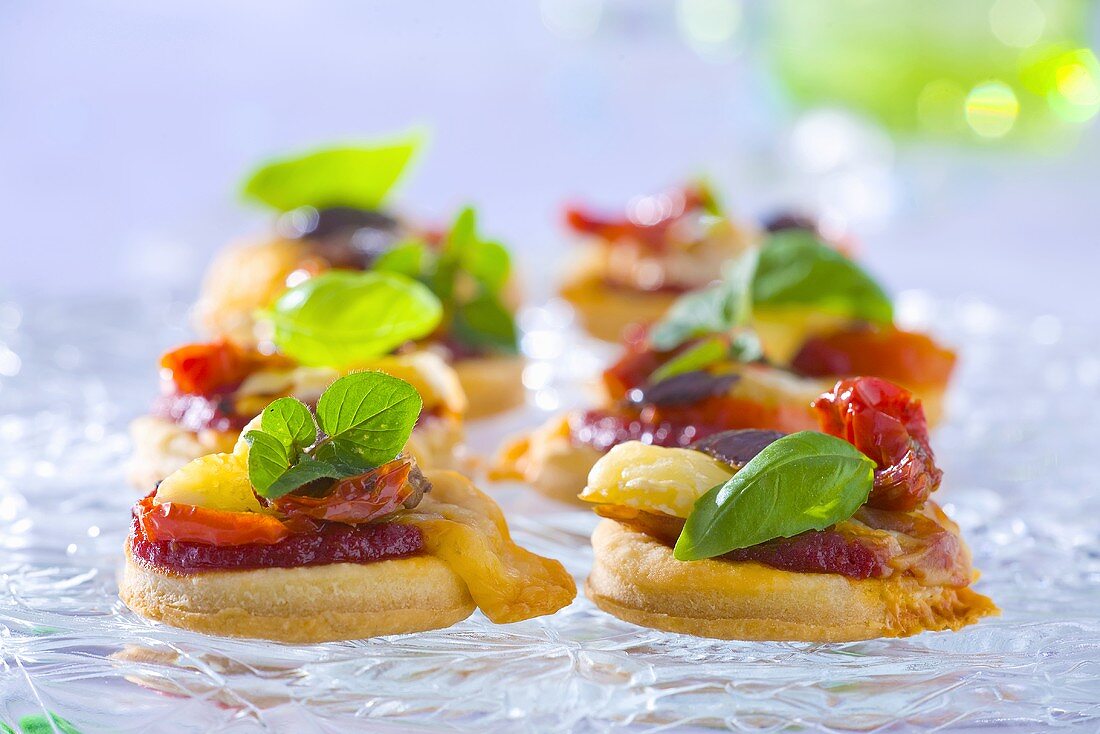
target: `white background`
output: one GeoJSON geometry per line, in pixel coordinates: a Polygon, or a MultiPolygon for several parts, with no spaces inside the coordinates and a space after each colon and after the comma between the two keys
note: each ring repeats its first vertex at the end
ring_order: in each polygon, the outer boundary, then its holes
{"type": "Polygon", "coordinates": [[[468,200],[481,206],[485,229],[507,239],[520,254],[533,296],[547,294],[567,244],[557,218],[562,199],[582,195],[610,205],[705,170],[724,185],[727,201],[745,215],[759,215],[786,201],[846,207],[870,267],[894,290],[921,288],[946,296],[975,295],[1001,305],[1078,321],[1098,322],[1100,260],[1095,223],[1100,210],[1100,139],[1094,127],[1053,154],[925,144],[894,146],[849,118],[791,109],[770,76],[761,54],[768,41],[755,35],[757,8],[750,8],[733,51],[712,59],[700,55],[678,34],[673,2],[607,2],[597,23],[581,20],[562,29],[559,2],[215,2],[161,3],[113,1],[52,3],[7,1],[0,9],[0,292],[58,297],[163,291],[189,298],[208,257],[229,238],[262,228],[266,215],[236,201],[234,189],[244,170],[264,156],[335,138],[356,139],[424,123],[434,131],[431,147],[398,196],[401,209],[440,219],[468,200]]]}

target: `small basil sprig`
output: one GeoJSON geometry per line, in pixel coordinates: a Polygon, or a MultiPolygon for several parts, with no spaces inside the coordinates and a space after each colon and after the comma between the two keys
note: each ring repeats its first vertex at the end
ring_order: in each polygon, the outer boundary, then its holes
{"type": "Polygon", "coordinates": [[[511,259],[507,249],[501,243],[481,238],[477,232],[476,211],[469,206],[459,212],[441,248],[434,250],[422,242],[411,241],[399,244],[380,257],[374,265],[374,270],[396,272],[420,278],[443,303],[445,322],[452,337],[469,347],[513,354],[518,350],[516,325],[513,316],[503,302],[503,292],[511,272],[511,259]]]}
{"type": "Polygon", "coordinates": [[[441,322],[443,311],[440,301],[421,283],[396,273],[362,272],[333,270],[309,279],[282,294],[265,315],[274,325],[273,341],[280,352],[310,366],[348,367],[389,352],[403,343],[429,335],[441,322]]]}
{"type": "Polygon", "coordinates": [[[269,499],[276,499],[308,483],[323,478],[338,479],[363,473],[395,459],[408,440],[421,410],[422,400],[415,388],[407,382],[383,373],[368,371],[345,376],[335,381],[322,395],[317,405],[316,418],[304,404],[291,397],[279,398],[262,411],[259,428],[245,432],[244,437],[249,444],[248,469],[250,481],[258,494],[269,499]]]}
{"type": "Polygon", "coordinates": [[[692,339],[714,334],[723,334],[749,324],[754,310],[798,306],[817,309],[849,318],[877,323],[892,323],[893,306],[883,289],[852,260],[820,240],[812,232],[791,229],[779,231],[769,236],[761,248],[738,259],[719,282],[680,297],[650,331],[650,343],[659,350],[670,350],[692,339]]]}
{"type": "Polygon", "coordinates": [[[806,306],[849,318],[884,324],[893,323],[893,306],[887,294],[859,265],[836,249],[820,241],[813,232],[800,229],[788,229],[772,234],[761,249],[752,284],[752,301],[755,308],[767,307],[806,306]]]}
{"type": "Polygon", "coordinates": [[[686,294],[676,300],[662,319],[657,322],[649,333],[649,341],[656,348],[663,351],[673,349],[687,341],[699,337],[724,333],[748,323],[752,312],[752,282],[756,268],[757,253],[751,250],[728,266],[722,280],[700,290],[686,294]]]}
{"type": "Polygon", "coordinates": [[[676,559],[686,561],[710,558],[782,537],[790,537],[809,530],[819,530],[847,519],[865,502],[872,488],[875,463],[846,441],[820,433],[804,431],[780,438],[763,449],[727,482],[712,489],[697,500],[673,550],[676,559]]]}
{"type": "Polygon", "coordinates": [[[305,205],[320,208],[344,206],[370,210],[378,209],[406,170],[410,162],[422,144],[424,135],[408,134],[397,139],[370,145],[333,147],[314,150],[303,154],[270,161],[252,172],[241,188],[244,196],[280,211],[288,211],[305,205]]]}

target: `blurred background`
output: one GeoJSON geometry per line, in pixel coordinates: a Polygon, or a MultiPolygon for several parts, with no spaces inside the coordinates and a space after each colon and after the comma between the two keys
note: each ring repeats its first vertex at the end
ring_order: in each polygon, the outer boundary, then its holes
{"type": "Polygon", "coordinates": [[[400,211],[442,221],[466,201],[480,206],[484,231],[504,238],[518,251],[534,296],[548,295],[569,242],[559,223],[561,202],[582,197],[611,207],[701,173],[718,182],[727,206],[749,218],[792,207],[819,215],[829,231],[854,236],[868,265],[895,291],[919,288],[947,297],[975,297],[1027,313],[1098,323],[1100,256],[1094,221],[1100,208],[1100,140],[1094,122],[1100,108],[1096,5],[1082,0],[812,0],[532,0],[528,2],[394,3],[272,1],[144,3],[131,0],[54,3],[8,0],[0,8],[0,204],[3,221],[0,296],[64,298],[159,293],[190,299],[209,257],[228,240],[262,229],[268,214],[240,202],[236,188],[248,168],[271,155],[324,142],[368,138],[420,125],[432,130],[431,145],[395,198],[400,211]]]}

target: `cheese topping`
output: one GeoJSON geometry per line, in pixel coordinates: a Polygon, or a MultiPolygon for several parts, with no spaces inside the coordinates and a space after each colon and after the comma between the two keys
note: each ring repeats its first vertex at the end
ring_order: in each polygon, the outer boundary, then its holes
{"type": "Polygon", "coordinates": [[[462,475],[449,471],[428,472],[432,488],[417,507],[395,517],[395,521],[412,523],[423,531],[425,551],[445,562],[467,585],[471,596],[485,615],[494,623],[508,623],[552,613],[570,604],[576,595],[576,583],[560,562],[537,555],[515,544],[511,539],[502,511],[492,499],[477,489],[462,475]]]}
{"type": "Polygon", "coordinates": [[[729,480],[734,472],[728,465],[703,453],[691,449],[667,448],[630,441],[615,446],[594,465],[589,474],[587,485],[579,496],[584,501],[602,504],[614,504],[686,519],[690,514],[696,501],[709,490],[729,480]]]}

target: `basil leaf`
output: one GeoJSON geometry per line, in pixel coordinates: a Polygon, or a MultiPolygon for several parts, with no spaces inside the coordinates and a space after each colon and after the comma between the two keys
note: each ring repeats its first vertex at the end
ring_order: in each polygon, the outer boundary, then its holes
{"type": "Polygon", "coordinates": [[[851,517],[866,500],[872,488],[875,463],[844,440],[820,433],[803,431],[779,439],[767,446],[727,482],[710,490],[696,502],[674,549],[675,558],[685,561],[709,558],[781,537],[790,537],[809,530],[819,530],[851,517]]]}
{"type": "Polygon", "coordinates": [[[513,354],[518,351],[516,326],[513,317],[496,295],[483,291],[472,300],[457,307],[453,316],[452,328],[455,336],[461,342],[476,347],[482,347],[513,354]]]}
{"type": "Polygon", "coordinates": [[[474,207],[467,206],[460,210],[447,236],[445,247],[446,251],[459,253],[476,240],[477,218],[474,207]]]}
{"type": "MultiPolygon", "coordinates": [[[[47,715],[43,714],[33,714],[22,717],[19,721],[20,730],[24,734],[52,734],[56,731],[65,734],[80,734],[79,730],[71,723],[57,714],[51,712],[47,715]]],[[[0,724],[0,731],[10,732],[14,734],[14,730],[4,724],[0,724]]]]}
{"type": "Polygon", "coordinates": [[[654,326],[649,335],[649,341],[656,348],[663,351],[670,350],[696,337],[725,333],[748,322],[751,316],[753,275],[756,267],[756,252],[749,252],[734,262],[728,269],[723,279],[700,290],[683,295],[676,300],[665,315],[654,326]]]}
{"type": "Polygon", "coordinates": [[[438,299],[422,284],[394,273],[358,272],[333,270],[307,280],[280,296],[268,315],[274,326],[274,341],[279,351],[309,366],[347,367],[389,352],[406,342],[426,336],[438,326],[442,317],[442,307],[438,299]]]}
{"type": "Polygon", "coordinates": [[[295,453],[277,437],[261,430],[251,430],[244,434],[245,440],[249,443],[248,466],[249,479],[257,494],[266,497],[268,489],[290,468],[296,457],[295,453]]]}
{"type": "Polygon", "coordinates": [[[292,397],[284,397],[276,400],[265,407],[261,415],[261,430],[281,441],[285,447],[296,452],[305,450],[317,440],[317,426],[313,417],[309,410],[303,403],[292,397]]]}
{"type": "Polygon", "coordinates": [[[300,155],[272,160],[254,171],[244,183],[242,189],[244,196],[283,212],[304,206],[320,208],[344,206],[370,210],[378,209],[407,168],[410,161],[422,143],[422,136],[409,135],[401,139],[372,146],[323,148],[300,155]]]}
{"type": "Polygon", "coordinates": [[[315,457],[322,460],[336,459],[346,466],[350,465],[361,470],[374,468],[394,459],[406,445],[421,410],[423,400],[415,388],[407,382],[380,372],[368,371],[349,375],[336,380],[322,395],[317,406],[317,417],[328,438],[322,442],[314,453],[315,457]]]}
{"type": "Polygon", "coordinates": [[[315,459],[307,455],[303,455],[297,464],[290,467],[273,481],[261,495],[269,499],[277,499],[315,480],[325,478],[338,479],[357,472],[345,472],[329,463],[315,459]]]}
{"type": "Polygon", "coordinates": [[[724,216],[722,204],[711,181],[707,178],[698,178],[695,183],[695,187],[703,209],[710,215],[716,217],[724,216]]]}
{"type": "Polygon", "coordinates": [[[649,377],[649,382],[658,383],[671,377],[684,373],[701,370],[726,358],[730,353],[730,348],[725,338],[718,335],[699,342],[659,367],[649,377]]]}
{"type": "Polygon", "coordinates": [[[761,249],[752,286],[753,302],[756,307],[805,306],[851,318],[886,324],[893,322],[893,309],[890,299],[879,285],[853,261],[832,247],[823,243],[811,232],[799,229],[787,229],[772,234],[761,249]]]}
{"type": "Polygon", "coordinates": [[[500,293],[507,282],[511,268],[510,256],[508,251],[500,242],[479,240],[475,239],[469,243],[460,254],[461,268],[492,293],[500,293]]]}
{"type": "Polygon", "coordinates": [[[742,363],[754,362],[762,359],[764,355],[763,346],[756,332],[746,330],[735,335],[730,344],[729,353],[732,358],[742,363]]]}
{"type": "Polygon", "coordinates": [[[394,245],[375,260],[370,269],[375,271],[392,272],[400,274],[410,278],[418,278],[424,272],[429,256],[427,245],[423,242],[418,240],[409,240],[394,245]]]}

